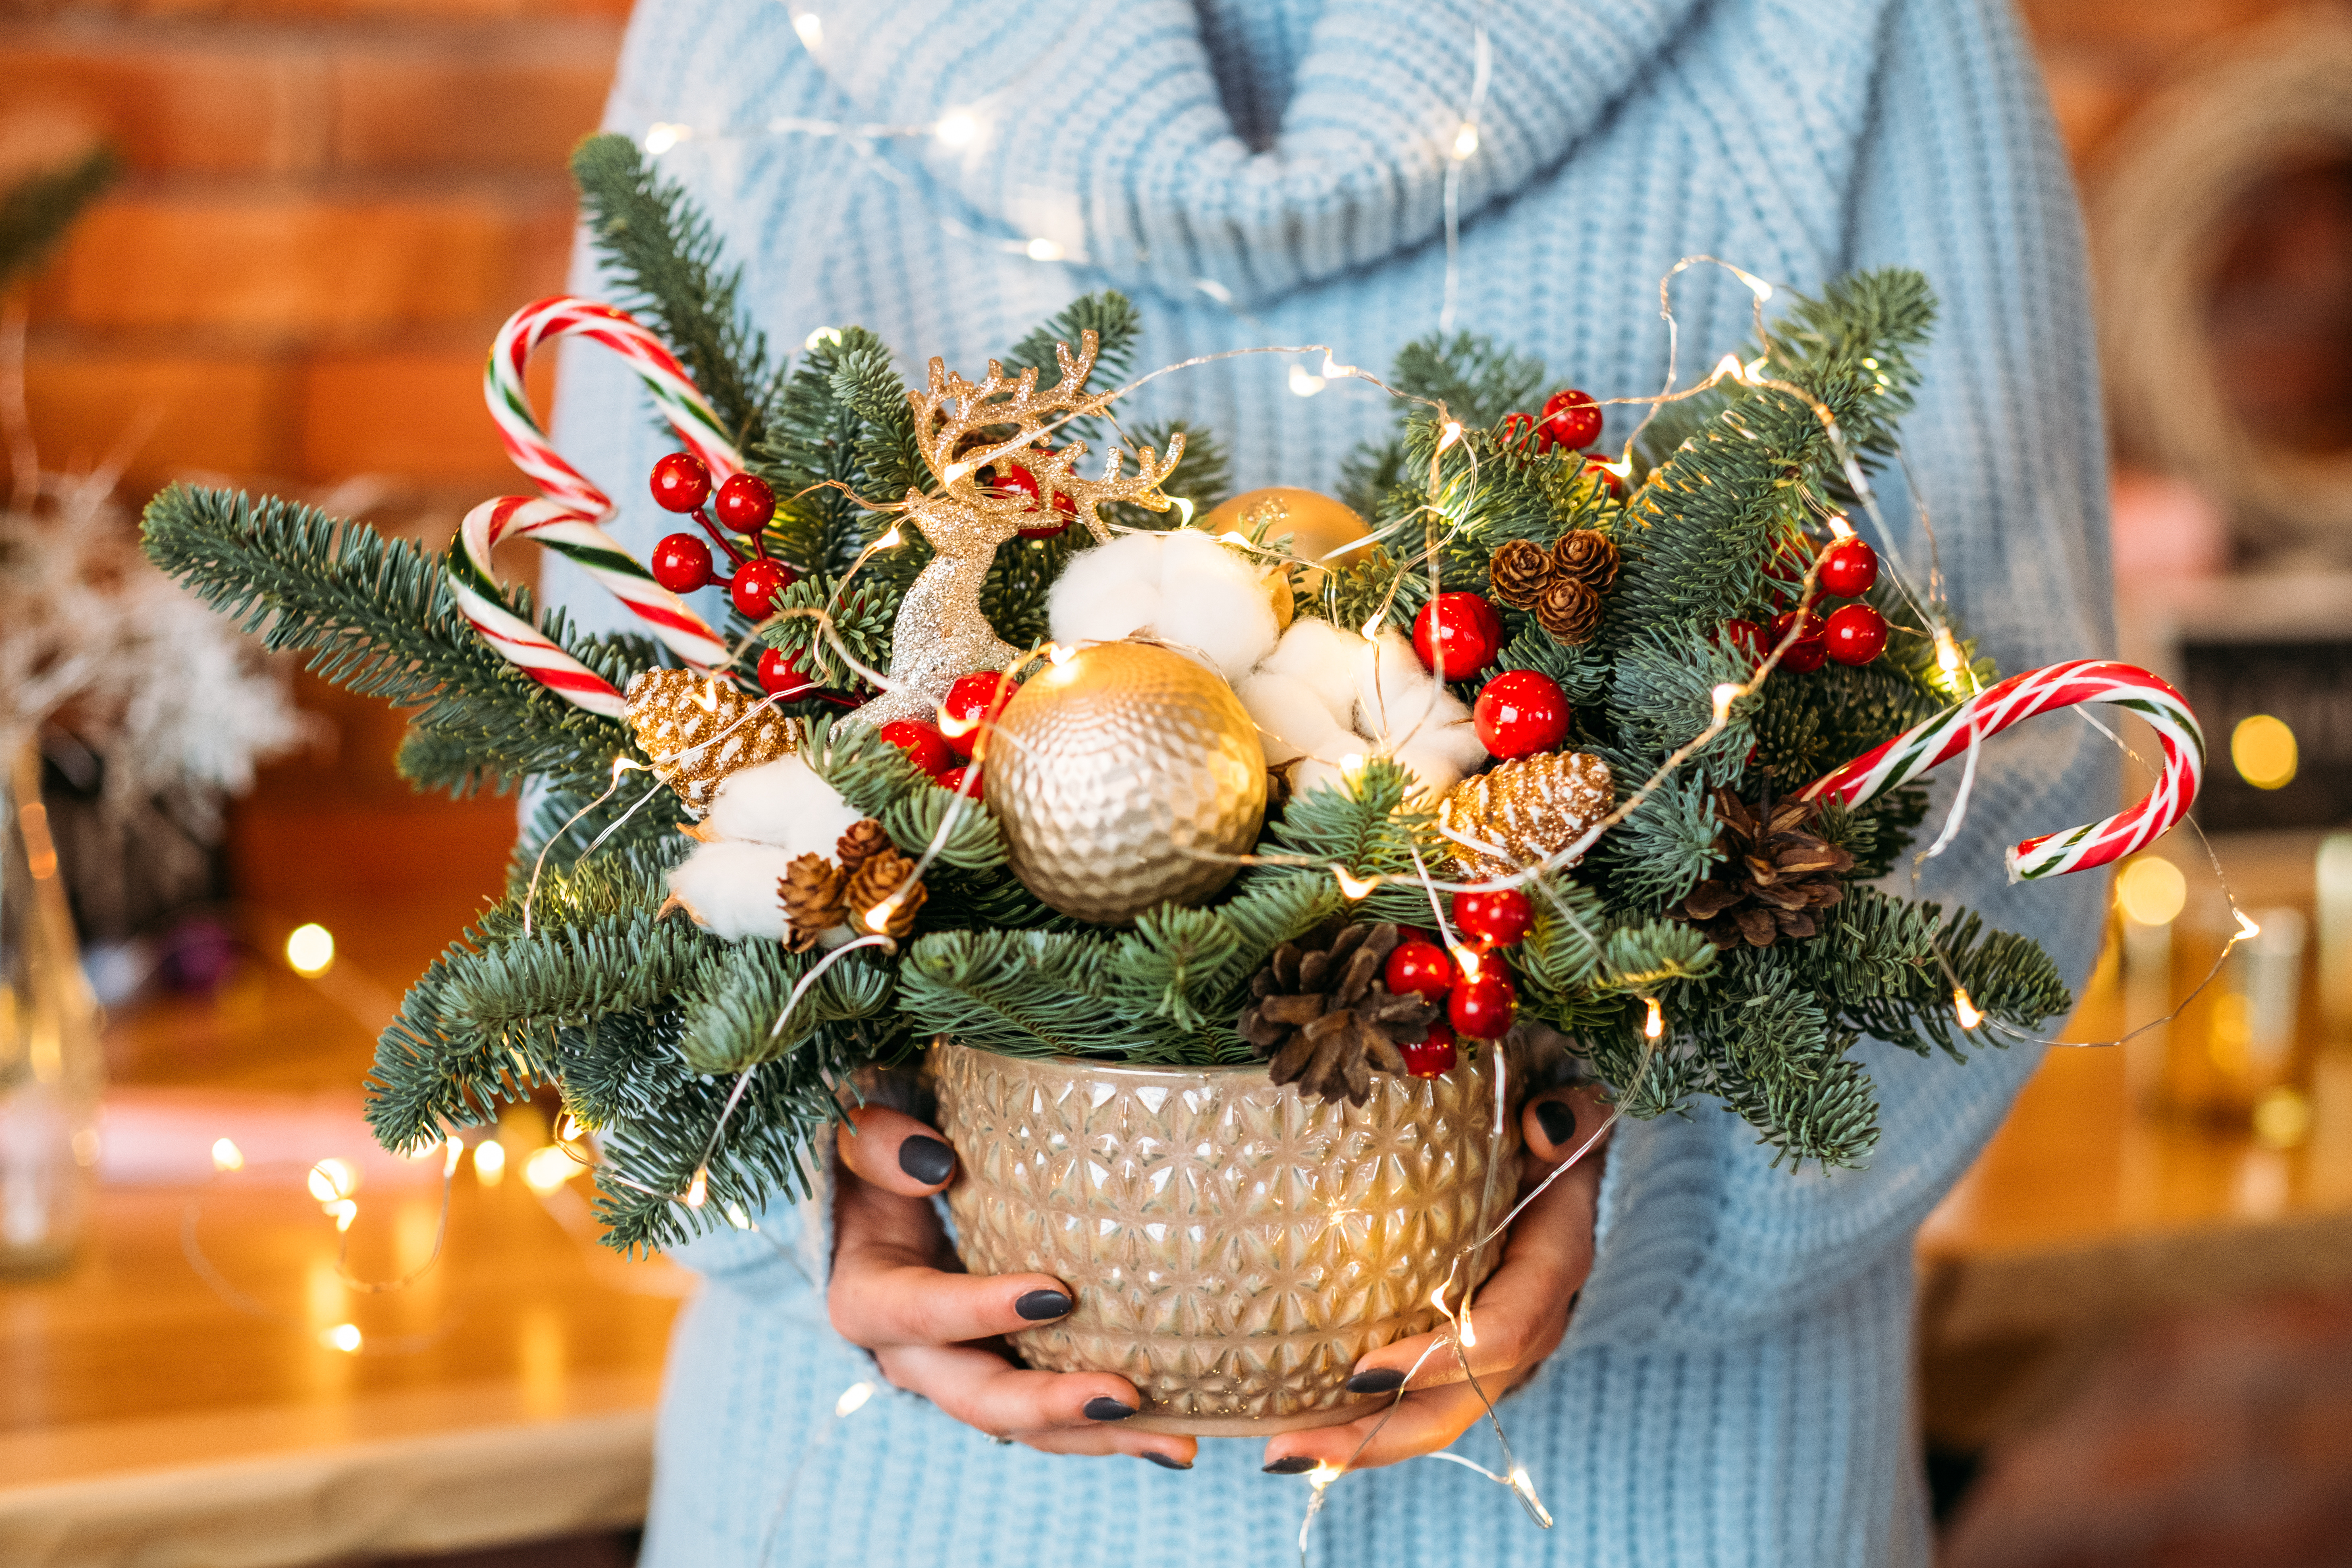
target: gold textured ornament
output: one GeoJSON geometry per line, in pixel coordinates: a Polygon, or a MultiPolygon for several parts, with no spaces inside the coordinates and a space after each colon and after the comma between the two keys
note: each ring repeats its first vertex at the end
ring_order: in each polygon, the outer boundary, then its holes
{"type": "MultiPolygon", "coordinates": [[[[1310,489],[1296,487],[1268,487],[1231,497],[1192,525],[1213,536],[1231,531],[1284,549],[1297,562],[1310,563],[1298,568],[1303,585],[1312,594],[1319,587],[1324,569],[1314,564],[1330,552],[1369,536],[1370,530],[1362,518],[1339,500],[1310,489]]],[[[1353,552],[1329,560],[1328,565],[1352,565],[1363,552],[1353,552]]]]}
{"type": "Polygon", "coordinates": [[[1267,776],[1255,725],[1232,689],[1217,674],[1165,647],[1139,642],[1085,647],[1034,676],[1004,708],[985,741],[986,804],[1003,826],[1015,875],[1044,903],[1080,920],[1118,925],[1166,901],[1197,902],[1227,883],[1255,842],[1265,811],[1267,776]]]}
{"type": "Polygon", "coordinates": [[[754,703],[737,688],[714,677],[683,669],[647,669],[633,678],[626,689],[625,717],[637,743],[654,763],[656,772],[693,808],[706,810],[719,784],[734,772],[767,763],[798,750],[800,734],[797,721],[766,708],[745,719],[754,703]]]}
{"type": "Polygon", "coordinates": [[[1550,752],[1501,763],[1489,771],[1465,780],[1447,792],[1439,804],[1440,825],[1454,833],[1499,847],[1510,856],[1507,860],[1454,844],[1455,872],[1464,880],[1485,880],[1514,875],[1535,866],[1570,844],[1609,814],[1614,800],[1610,767],[1599,757],[1585,753],[1550,752]]]}
{"type": "Polygon", "coordinates": [[[1087,331],[1077,353],[1055,344],[1059,380],[1041,392],[1034,365],[1011,377],[992,359],[985,380],[973,384],[931,359],[926,389],[909,392],[915,444],[937,484],[930,494],[910,487],[903,502],[905,515],[936,552],[905,594],[894,624],[889,688],[842,721],[875,726],[903,719],[931,722],[952,681],[964,674],[1007,668],[1024,655],[998,638],[982,608],[981,594],[998,547],[1038,522],[1034,497],[1065,496],[1098,543],[1111,536],[1097,508],[1120,501],[1163,512],[1172,504],[1158,489],[1181,458],[1183,435],[1171,436],[1164,459],[1147,446],[1137,449],[1138,473],[1121,479],[1122,448],[1111,447],[1101,479],[1082,479],[1073,466],[1088,449],[1074,439],[1047,452],[1036,443],[1056,439],[1047,427],[1106,413],[1113,394],[1085,391],[1098,353],[1097,333],[1087,331]],[[1031,494],[978,483],[983,468],[1021,469],[1035,482],[1031,494]]]}

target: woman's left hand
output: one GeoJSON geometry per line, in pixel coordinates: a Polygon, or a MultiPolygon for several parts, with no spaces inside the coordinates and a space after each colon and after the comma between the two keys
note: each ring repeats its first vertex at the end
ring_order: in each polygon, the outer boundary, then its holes
{"type": "MultiPolygon", "coordinates": [[[[1467,1350],[1470,1364],[1489,1400],[1530,1377],[1564,1337],[1571,1305],[1591,1268],[1597,1196],[1606,1147],[1604,1141],[1553,1183],[1512,1225],[1500,1265],[1473,1299],[1474,1343],[1467,1350]]],[[[1381,1398],[1352,1423],[1276,1436],[1266,1446],[1265,1468],[1273,1474],[1299,1474],[1322,1464],[1347,1470],[1376,1468],[1444,1449],[1485,1413],[1485,1404],[1465,1381],[1457,1349],[1446,1345],[1426,1355],[1443,1332],[1412,1336],[1368,1353],[1358,1363],[1349,1386],[1354,1392],[1387,1394],[1404,1386],[1402,1399],[1381,1398]]],[[[1609,1113],[1596,1091],[1562,1089],[1537,1096],[1522,1111],[1526,1142],[1521,1191],[1530,1190],[1579,1147],[1609,1113]]]]}

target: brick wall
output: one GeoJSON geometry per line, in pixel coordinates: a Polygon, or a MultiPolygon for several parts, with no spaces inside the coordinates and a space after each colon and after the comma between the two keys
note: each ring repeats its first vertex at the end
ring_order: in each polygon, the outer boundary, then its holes
{"type": "Polygon", "coordinates": [[[152,425],[129,462],[133,492],[185,471],[311,488],[373,475],[408,500],[453,505],[504,484],[509,470],[481,411],[477,383],[488,337],[513,306],[562,283],[573,210],[562,159],[598,116],[617,48],[625,0],[110,0],[0,25],[0,161],[98,134],[122,150],[131,175],[85,222],[32,291],[28,393],[37,436],[50,464],[72,467],[109,451],[132,426],[152,425]]]}

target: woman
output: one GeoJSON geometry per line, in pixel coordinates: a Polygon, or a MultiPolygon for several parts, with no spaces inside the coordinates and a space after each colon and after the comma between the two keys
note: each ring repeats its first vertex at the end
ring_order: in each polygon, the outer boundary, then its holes
{"type": "MultiPolygon", "coordinates": [[[[1236,346],[1328,342],[1336,360],[1378,369],[1442,316],[1545,358],[1557,380],[1610,396],[1654,391],[1667,368],[1656,281],[1679,258],[1705,251],[1802,290],[1849,268],[1900,262],[1927,272],[1944,311],[1906,445],[1957,610],[2006,669],[2096,653],[2110,643],[2101,436],[2075,212],[2039,85],[1998,0],[1669,0],[1584,5],[1342,0],[1136,0],[1118,5],[646,0],[636,14],[607,124],[660,145],[745,268],[745,300],[779,342],[854,321],[901,348],[973,372],[1078,292],[1120,287],[1145,314],[1139,369],[1236,346]],[[1458,270],[1444,244],[1448,172],[1458,181],[1458,270]],[[1482,15],[1492,76],[1479,94],[1482,15]]],[[[1470,1426],[1475,1401],[1424,1373],[1391,1426],[1328,1493],[1307,1552],[1322,1563],[1925,1564],[1929,1550],[1909,1385],[1912,1232],[1988,1136],[2038,1053],[1989,1051],[1964,1068],[1864,1046],[1885,1100],[1883,1152],[1867,1172],[1790,1174],[1717,1112],[1618,1128],[1606,1168],[1580,1166],[1520,1222],[1479,1322],[1513,1448],[1559,1522],[1540,1532],[1501,1489],[1458,1465],[1403,1464],[1470,1426]]],[[[917,1125],[882,1114],[850,1145],[836,1205],[705,1239],[682,1254],[711,1281],[680,1323],[663,1416],[647,1561],[655,1565],[1270,1563],[1294,1562],[1307,1488],[1274,1478],[1351,1451],[1356,1430],[1206,1444],[1123,1430],[1124,1380],[1029,1373],[968,1344],[1061,1307],[1050,1278],[952,1279],[924,1193],[945,1174],[917,1125]]],[[[2085,728],[2047,725],[1979,774],[1968,831],[1923,887],[2038,937],[2077,975],[2092,957],[2102,886],[2003,888],[1998,845],[2102,810],[2114,777],[2085,728]]],[[[1391,417],[1376,391],[1344,380],[1309,399],[1315,353],[1223,360],[1154,382],[1136,409],[1209,424],[1230,444],[1239,484],[1331,485],[1343,455],[1391,417]]],[[[617,363],[578,355],[565,363],[560,436],[613,493],[635,497],[662,444],[617,363]]],[[[1741,342],[1752,297],[1726,272],[1699,266],[1674,285],[1685,377],[1741,342]]],[[[1900,474],[1885,496],[1907,558],[1929,556],[1900,474]]],[[[1558,1106],[1529,1111],[1530,1146],[1556,1157],[1567,1139],[1558,1106]]],[[[1393,1346],[1359,1365],[1367,1388],[1412,1358],[1393,1346]]],[[[1483,1425],[1457,1450],[1497,1465],[1483,1425]]],[[[635,543],[662,526],[640,502],[635,543]]]]}

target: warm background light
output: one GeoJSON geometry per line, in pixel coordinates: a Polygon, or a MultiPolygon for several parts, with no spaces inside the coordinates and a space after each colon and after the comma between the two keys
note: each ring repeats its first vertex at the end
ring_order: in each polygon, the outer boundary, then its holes
{"type": "Polygon", "coordinates": [[[2133,859],[2119,876],[2116,886],[2116,898],[2129,919],[2144,926],[2162,926],[2178,917],[2186,904],[2187,885],[2183,873],[2168,860],[2159,856],[2147,855],[2133,859]]]}
{"type": "Polygon", "coordinates": [[[2293,731],[2283,721],[2267,714],[2253,714],[2240,721],[2231,735],[2231,762],[2246,783],[2260,790],[2280,789],[2294,779],[2298,765],[2298,744],[2293,731]]]}
{"type": "Polygon", "coordinates": [[[335,957],[335,940],[324,926],[312,922],[298,927],[287,937],[284,954],[289,966],[305,976],[318,976],[332,966],[335,957]]]}

